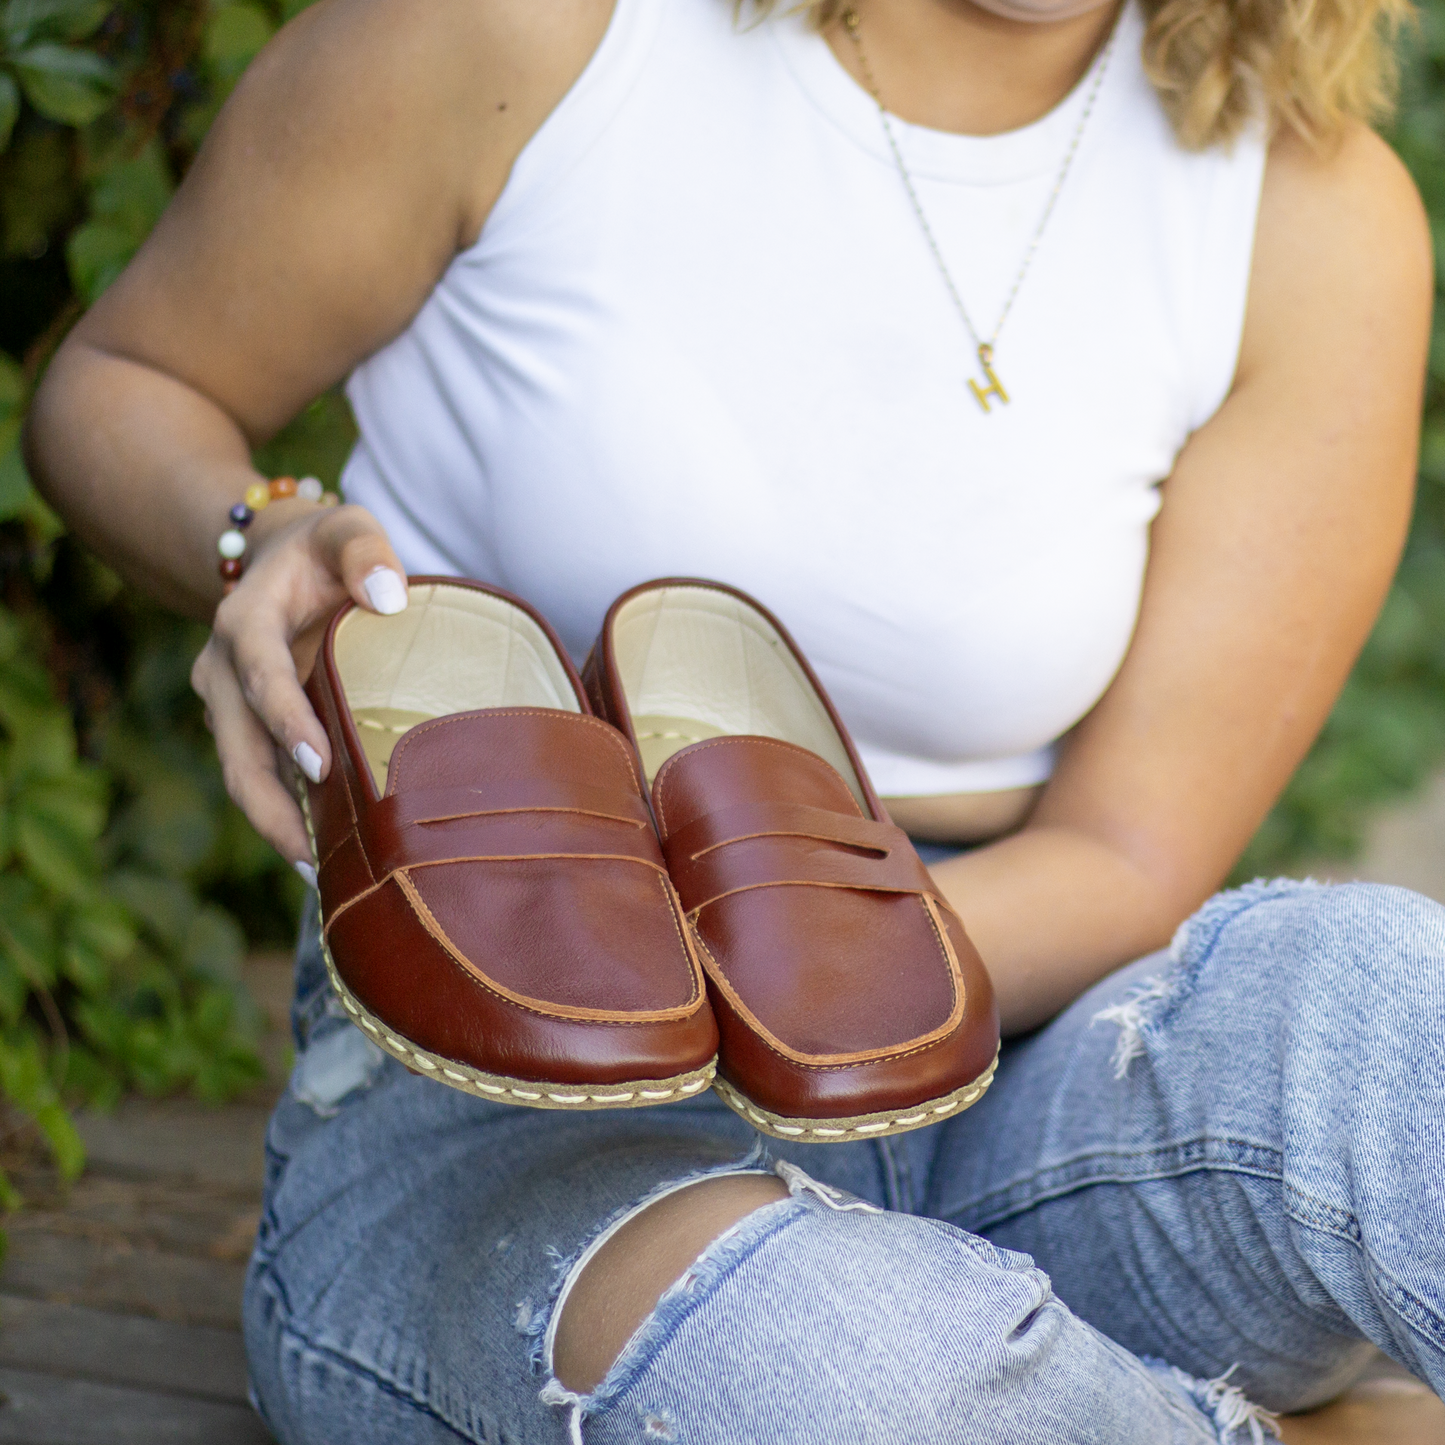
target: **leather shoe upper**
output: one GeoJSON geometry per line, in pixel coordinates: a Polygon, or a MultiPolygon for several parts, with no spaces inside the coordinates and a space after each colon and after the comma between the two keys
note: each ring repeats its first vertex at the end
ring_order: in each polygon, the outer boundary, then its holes
{"type": "MultiPolygon", "coordinates": [[[[424,702],[436,684],[355,688],[387,702],[358,718],[337,641],[352,618],[366,620],[370,648],[384,647],[390,621],[344,607],[329,627],[306,691],[331,737],[334,761],[326,782],[308,787],[326,939],[343,982],[367,1010],[416,1045],[490,1073],[559,1083],[600,1084],[670,1076],[706,1064],[717,1037],[695,952],[655,836],[636,757],[623,737],[591,714],[579,681],[540,618],[503,593],[446,579],[412,579],[412,607],[443,606],[466,589],[522,614],[531,646],[542,636],[556,654],[545,662],[571,691],[554,697],[562,706],[492,706],[447,713],[398,731],[381,788],[361,728],[413,712],[389,704],[424,702]]],[[[518,687],[510,656],[500,690],[506,695],[537,696],[536,688],[518,687]]],[[[465,645],[466,625],[449,618],[434,634],[465,645]]],[[[426,635],[411,638],[397,676],[414,664],[426,635]]],[[[387,673],[370,654],[353,671],[387,673]]]]}

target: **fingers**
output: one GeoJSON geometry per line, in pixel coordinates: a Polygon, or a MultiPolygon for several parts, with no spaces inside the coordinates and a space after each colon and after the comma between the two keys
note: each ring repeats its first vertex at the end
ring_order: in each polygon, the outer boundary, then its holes
{"type": "Polygon", "coordinates": [[[204,700],[217,747],[227,791],[262,837],[302,871],[308,882],[315,883],[310,842],[298,804],[278,774],[275,747],[266,726],[247,703],[240,683],[220,644],[214,636],[196,660],[191,681],[204,700]]]}
{"type": "Polygon", "coordinates": [[[406,574],[378,522],[361,507],[344,506],[286,523],[257,553],[240,584],[217,608],[212,635],[193,667],[192,683],[204,701],[229,793],[261,834],[288,858],[309,870],[310,845],[299,808],[278,775],[275,750],[278,746],[310,781],[320,783],[332,765],[331,744],[301,685],[297,664],[306,665],[325,624],[346,594],[369,611],[390,615],[407,607],[406,574]]]}
{"type": "Polygon", "coordinates": [[[381,614],[390,615],[403,611],[407,604],[406,572],[379,523],[363,507],[347,506],[336,509],[316,527],[314,545],[357,604],[381,614]]]}
{"type": "Polygon", "coordinates": [[[213,661],[218,671],[223,658],[244,706],[252,712],[277,745],[310,781],[320,783],[330,770],[331,744],[301,685],[290,646],[288,629],[279,610],[265,597],[242,596],[240,588],[218,608],[212,641],[217,655],[213,661]]]}

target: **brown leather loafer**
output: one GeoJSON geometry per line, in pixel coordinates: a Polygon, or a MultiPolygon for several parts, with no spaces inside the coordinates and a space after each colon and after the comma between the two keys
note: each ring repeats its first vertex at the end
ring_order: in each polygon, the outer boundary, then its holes
{"type": "Polygon", "coordinates": [[[583,673],[595,709],[626,734],[643,759],[669,870],[697,935],[722,1040],[716,1089],[733,1108],[766,1133],[819,1143],[896,1133],[940,1120],[978,1100],[992,1078],[999,1042],[997,1013],[987,973],[955,913],[937,889],[905,834],[891,824],[830,701],[781,624],[745,594],[721,584],[680,578],[644,584],[614,602],[583,673]]]}
{"type": "Polygon", "coordinates": [[[696,1094],[710,1085],[718,1037],[693,943],[659,849],[635,755],[618,731],[593,716],[577,675],[545,621],[521,601],[479,584],[421,576],[412,580],[408,608],[385,618],[346,605],[330,623],[306,690],[330,737],[334,762],[325,783],[305,785],[303,797],[317,862],[326,961],[339,999],[362,1029],[414,1071],[486,1099],[545,1108],[637,1107],[696,1094]]]}

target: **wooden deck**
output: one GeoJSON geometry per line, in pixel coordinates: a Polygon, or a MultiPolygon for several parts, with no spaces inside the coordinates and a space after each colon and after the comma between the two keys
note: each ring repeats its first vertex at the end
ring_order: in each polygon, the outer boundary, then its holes
{"type": "MultiPolygon", "coordinates": [[[[90,1166],[68,1193],[60,1193],[42,1156],[14,1145],[0,1156],[29,1203],[5,1221],[10,1247],[0,1273],[0,1445],[266,1445],[270,1437],[248,1405],[238,1302],[258,1215],[265,1119],[286,1067],[284,1012],[289,994],[289,959],[252,959],[246,979],[273,1022],[266,1044],[271,1083],[243,1102],[215,1110],[186,1100],[127,1100],[112,1116],[82,1119],[90,1166]]],[[[1286,1421],[1287,1445],[1445,1445],[1445,1405],[1381,1357],[1374,1378],[1323,1411],[1286,1421]]],[[[1315,869],[1316,876],[1363,876],[1408,883],[1445,901],[1445,782],[1443,778],[1425,798],[1383,820],[1359,869],[1315,869]]]]}
{"type": "Polygon", "coordinates": [[[85,1175],[63,1194],[41,1154],[21,1148],[0,1156],[29,1205],[4,1221],[10,1245],[0,1273],[0,1445],[267,1445],[271,1438],[249,1405],[239,1316],[242,1282],[259,1215],[265,1123],[286,1066],[284,1015],[289,988],[289,958],[263,956],[248,965],[247,980],[271,1019],[265,1050],[272,1081],[243,1102],[216,1109],[187,1100],[127,1100],[111,1116],[81,1116],[80,1125],[90,1156],[85,1175]]]}

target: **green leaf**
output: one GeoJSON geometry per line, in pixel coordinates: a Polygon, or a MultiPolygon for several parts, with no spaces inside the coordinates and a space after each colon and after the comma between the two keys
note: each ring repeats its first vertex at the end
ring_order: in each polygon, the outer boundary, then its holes
{"type": "Polygon", "coordinates": [[[8,146],[9,140],[20,111],[21,102],[19,89],[13,76],[6,72],[0,70],[0,153],[8,146]]]}
{"type": "Polygon", "coordinates": [[[143,241],[168,204],[175,189],[161,143],[153,138],[139,154],[108,166],[95,180],[90,193],[90,209],[92,216],[109,221],[126,231],[137,245],[143,241]]]}
{"type": "Polygon", "coordinates": [[[11,873],[0,875],[0,946],[21,975],[30,980],[49,986],[56,979],[57,965],[53,916],[32,879],[11,873]]]}
{"type": "Polygon", "coordinates": [[[8,421],[22,416],[28,396],[29,389],[23,368],[13,358],[0,351],[0,420],[8,421]]]}
{"type": "Polygon", "coordinates": [[[167,206],[174,188],[162,147],[153,139],[139,155],[107,167],[92,186],[89,201],[91,219],[73,230],[66,244],[66,256],[74,287],[90,302],[94,302],[127,265],[167,206]]]}
{"type": "Polygon", "coordinates": [[[206,32],[204,50],[206,58],[227,74],[236,75],[265,45],[273,33],[272,21],[261,9],[249,4],[224,5],[214,13],[206,32]]]}
{"type": "Polygon", "coordinates": [[[67,777],[29,780],[13,800],[12,811],[15,849],[33,878],[61,897],[75,899],[88,894],[95,872],[93,845],[103,828],[107,811],[103,782],[90,773],[75,767],[67,777]]]}
{"type": "Polygon", "coordinates": [[[112,875],[109,881],[113,892],[152,934],[160,942],[171,947],[179,946],[191,924],[197,910],[197,903],[187,887],[177,880],[144,874],[132,869],[122,869],[112,875]]]}
{"type": "Polygon", "coordinates": [[[70,918],[67,925],[67,936],[70,943],[81,944],[107,960],[119,960],[125,958],[135,946],[136,938],[134,927],[125,909],[116,899],[94,897],[86,901],[70,918]]]}
{"type": "Polygon", "coordinates": [[[63,1179],[73,1182],[84,1169],[86,1155],[85,1146],[62,1103],[57,1099],[38,1108],[35,1113],[35,1119],[50,1146],[52,1154],[63,1179]]]}
{"type": "Polygon", "coordinates": [[[50,890],[64,898],[78,897],[86,891],[90,878],[91,851],[85,844],[51,818],[19,807],[15,816],[15,848],[30,874],[50,890]]]}
{"type": "Polygon", "coordinates": [[[92,305],[105,290],[122,272],[140,245],[128,228],[106,221],[93,221],[77,227],[66,242],[66,258],[73,286],[92,305]]]}
{"type": "Polygon", "coordinates": [[[19,647],[22,639],[22,629],[14,614],[0,606],[0,666],[11,661],[19,647]]]}
{"type": "Polygon", "coordinates": [[[44,1133],[63,1178],[74,1179],[83,1169],[85,1157],[84,1146],[59,1099],[39,1046],[33,1035],[18,1035],[13,1032],[0,1042],[0,1090],[22,1112],[34,1119],[44,1133]]]}
{"type": "Polygon", "coordinates": [[[2,424],[11,430],[10,442],[0,453],[0,521],[9,520],[23,513],[34,494],[20,450],[18,419],[2,424]]]}
{"type": "Polygon", "coordinates": [[[11,58],[26,96],[38,112],[49,119],[72,125],[84,125],[98,118],[110,103],[116,83],[113,69],[102,57],[91,51],[43,42],[16,53],[11,58]]]}
{"type": "Polygon", "coordinates": [[[13,663],[0,680],[0,718],[6,722],[12,734],[7,770],[12,786],[17,788],[32,778],[52,778],[62,776],[75,765],[75,744],[73,726],[66,712],[53,704],[40,707],[27,705],[18,687],[25,680],[13,663]]]}
{"type": "Polygon", "coordinates": [[[25,1010],[30,988],[30,980],[22,970],[10,950],[0,940],[0,1017],[7,1026],[13,1026],[21,1017],[25,1010]]]}
{"type": "Polygon", "coordinates": [[[11,48],[17,48],[41,37],[75,41],[84,39],[97,29],[114,6],[113,0],[10,0],[0,16],[0,25],[11,48]]]}

